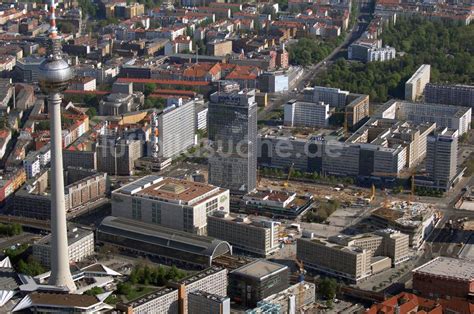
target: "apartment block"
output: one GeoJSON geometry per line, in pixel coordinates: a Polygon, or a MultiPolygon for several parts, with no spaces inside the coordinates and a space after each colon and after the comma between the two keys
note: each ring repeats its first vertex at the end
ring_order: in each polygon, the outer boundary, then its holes
{"type": "Polygon", "coordinates": [[[427,122],[436,123],[436,127],[445,127],[458,130],[459,137],[470,130],[472,110],[469,108],[458,106],[445,105],[432,103],[416,103],[392,99],[381,106],[377,110],[374,114],[374,118],[380,118],[401,120],[413,122],[415,124],[419,124],[427,122]]]}
{"type": "Polygon", "coordinates": [[[279,246],[278,238],[279,236],[279,223],[273,221],[258,219],[252,220],[245,215],[232,215],[224,211],[216,211],[208,216],[207,223],[208,235],[228,242],[236,249],[260,256],[265,257],[278,250],[279,246]]]}
{"type": "Polygon", "coordinates": [[[38,82],[39,71],[39,67],[41,63],[44,59],[43,57],[38,57],[31,55],[21,59],[17,60],[13,75],[15,79],[21,82],[28,83],[38,82]]]}
{"type": "MultiPolygon", "coordinates": [[[[143,296],[126,304],[122,303],[117,304],[117,309],[126,313],[135,313],[139,314],[154,313],[191,313],[195,308],[196,295],[207,296],[212,295],[216,298],[222,300],[222,310],[227,307],[225,299],[227,292],[227,270],[219,267],[213,266],[177,282],[169,282],[166,287],[143,296]]],[[[227,314],[228,312],[208,312],[211,313],[220,313],[227,314]]]]}
{"type": "Polygon", "coordinates": [[[107,173],[92,173],[80,179],[65,187],[65,199],[68,204],[67,207],[71,209],[80,207],[92,201],[97,200],[105,196],[108,189],[107,177],[107,173]]]}
{"type": "Polygon", "coordinates": [[[71,82],[70,89],[74,90],[87,91],[95,91],[96,89],[96,78],[94,77],[77,77],[71,82]]]}
{"type": "Polygon", "coordinates": [[[311,88],[306,88],[304,91],[305,95],[308,95],[304,98],[313,102],[323,102],[333,107],[339,108],[343,108],[346,104],[347,98],[350,92],[341,90],[337,88],[333,88],[320,86],[316,86],[311,88]]]}
{"type": "Polygon", "coordinates": [[[383,47],[382,44],[382,40],[372,40],[362,39],[364,40],[359,40],[351,44],[348,49],[348,59],[353,60],[358,60],[363,62],[386,61],[396,58],[396,52],[395,48],[387,46],[383,47]]]}
{"type": "Polygon", "coordinates": [[[143,156],[143,146],[140,140],[132,140],[100,137],[96,146],[97,168],[100,171],[105,172],[111,175],[132,175],[134,172],[134,161],[143,156]]]}
{"type": "Polygon", "coordinates": [[[264,130],[258,140],[258,146],[259,164],[266,167],[272,167],[286,170],[291,167],[300,171],[321,173],[326,175],[345,176],[379,176],[383,173],[398,173],[406,167],[411,167],[420,163],[426,155],[426,137],[435,127],[435,123],[423,123],[417,124],[387,119],[370,119],[343,143],[337,136],[316,133],[300,132],[296,133],[283,129],[272,129],[264,130]]]}
{"type": "Polygon", "coordinates": [[[409,257],[409,236],[393,229],[382,229],[373,233],[369,233],[352,236],[348,236],[340,235],[327,238],[331,242],[340,244],[346,246],[358,247],[369,251],[372,257],[379,256],[385,256],[390,257],[393,265],[396,265],[408,259],[409,257]]]}
{"type": "Polygon", "coordinates": [[[38,175],[44,167],[48,165],[51,159],[51,147],[49,143],[42,147],[38,150],[30,152],[23,161],[23,165],[28,179],[30,179],[38,175]]]}
{"type": "Polygon", "coordinates": [[[87,169],[92,169],[97,170],[97,153],[95,149],[85,150],[78,150],[73,147],[69,147],[63,151],[63,164],[65,168],[70,167],[81,167],[87,169]]]}
{"type": "MultiPolygon", "coordinates": [[[[69,226],[67,237],[68,239],[68,246],[69,262],[79,262],[88,257],[94,254],[94,235],[93,231],[83,228],[75,226],[69,226]]],[[[33,244],[33,256],[43,265],[48,268],[50,267],[51,257],[51,235],[47,235],[37,242],[33,244]]]]}
{"type": "Polygon", "coordinates": [[[354,94],[350,93],[347,98],[347,104],[345,108],[346,115],[345,120],[346,118],[347,127],[351,128],[355,126],[360,122],[370,115],[369,95],[358,94],[354,94]]]}
{"type": "Polygon", "coordinates": [[[143,296],[137,299],[126,304],[120,303],[116,305],[117,310],[127,313],[145,314],[153,312],[156,313],[178,313],[179,309],[179,304],[178,289],[174,288],[166,287],[154,292],[143,296]]]}
{"type": "Polygon", "coordinates": [[[371,275],[371,261],[372,255],[370,250],[352,246],[346,246],[330,242],[324,238],[302,238],[297,240],[297,258],[304,262],[305,266],[327,274],[349,280],[353,282],[357,282],[371,275]]]}
{"type": "Polygon", "coordinates": [[[457,173],[458,141],[458,131],[456,130],[445,128],[438,128],[428,136],[427,143],[427,154],[425,163],[428,176],[433,182],[433,187],[440,188],[444,190],[449,190],[457,173]]]}
{"type": "Polygon", "coordinates": [[[206,46],[207,46],[207,54],[213,56],[227,56],[227,55],[232,53],[232,41],[227,40],[223,40],[217,41],[219,40],[213,40],[215,41],[208,42],[206,46]]]}
{"type": "Polygon", "coordinates": [[[397,265],[409,259],[409,236],[398,231],[391,229],[382,229],[375,232],[375,234],[381,236],[383,239],[382,243],[383,249],[382,247],[383,252],[382,255],[390,257],[393,265],[397,265]]]}
{"type": "Polygon", "coordinates": [[[221,296],[227,296],[228,282],[228,270],[217,266],[212,266],[212,267],[176,282],[174,286],[178,287],[179,296],[182,301],[182,307],[180,313],[188,313],[189,305],[189,294],[193,292],[201,291],[209,294],[221,296]]]}
{"type": "Polygon", "coordinates": [[[370,216],[370,220],[371,224],[380,229],[387,229],[387,228],[399,231],[409,236],[409,246],[415,248],[419,247],[432,231],[440,217],[434,213],[432,209],[418,203],[414,203],[410,205],[408,204],[398,207],[388,207],[390,208],[381,207],[372,212],[370,216]]]}
{"type": "Polygon", "coordinates": [[[324,141],[320,144],[321,152],[321,173],[326,175],[345,176],[357,176],[360,172],[360,146],[347,143],[328,143],[324,141]]]}
{"type": "Polygon", "coordinates": [[[195,113],[195,105],[194,101],[183,103],[181,102],[167,107],[162,113],[158,115],[158,144],[160,148],[159,153],[160,157],[167,158],[175,157],[194,145],[195,143],[196,128],[195,113]]]}
{"type": "MultiPolygon", "coordinates": [[[[410,101],[416,101],[420,99],[423,95],[425,88],[425,86],[429,83],[430,79],[430,72],[431,68],[429,64],[422,64],[417,70],[409,80],[405,84],[405,100],[410,101]]],[[[438,101],[434,101],[435,103],[438,101]]]]}
{"type": "MultiPolygon", "coordinates": [[[[374,172],[380,172],[397,173],[404,167],[411,168],[419,164],[426,157],[426,143],[427,137],[435,128],[437,124],[430,122],[415,124],[410,122],[387,119],[370,119],[353,134],[348,138],[346,142],[355,143],[363,143],[361,153],[364,150],[370,151],[371,146],[376,155],[383,155],[384,152],[388,153],[391,152],[398,156],[397,161],[393,160],[394,164],[391,171],[384,171],[380,169],[382,164],[375,163],[371,166],[367,165],[363,168],[367,171],[360,171],[365,175],[370,175],[374,172]]],[[[363,160],[361,157],[361,162],[373,161],[373,157],[367,158],[367,153],[363,160]]]]}
{"type": "Polygon", "coordinates": [[[284,123],[286,126],[297,127],[303,127],[318,128],[327,127],[330,115],[329,109],[329,105],[321,101],[316,103],[308,102],[295,101],[291,101],[284,105],[284,123]]]}
{"type": "Polygon", "coordinates": [[[424,92],[425,96],[425,101],[431,103],[436,103],[448,105],[463,106],[470,107],[474,107],[474,85],[448,85],[428,83],[430,84],[427,84],[424,92]]]}
{"type": "Polygon", "coordinates": [[[274,294],[282,291],[288,288],[289,278],[289,268],[286,266],[261,259],[262,260],[256,260],[246,265],[229,272],[229,281],[228,292],[231,299],[240,304],[247,307],[253,307],[257,306],[257,303],[274,294]]]}
{"type": "Polygon", "coordinates": [[[178,179],[150,175],[125,185],[112,192],[112,215],[137,220],[187,232],[203,235],[207,235],[207,215],[218,209],[225,212],[229,212],[229,191],[212,185],[178,179]]]}
{"type": "Polygon", "coordinates": [[[212,313],[215,314],[230,314],[230,298],[223,296],[216,295],[204,292],[205,291],[195,291],[188,294],[188,313],[191,314],[212,313]]]}
{"type": "MultiPolygon", "coordinates": [[[[11,204],[11,208],[14,215],[45,220],[49,220],[51,212],[51,197],[48,188],[48,172],[45,171],[23,188],[16,193],[11,204]]],[[[80,175],[71,180],[69,174],[66,172],[67,184],[64,188],[65,190],[65,205],[67,213],[72,213],[76,210],[87,206],[104,197],[108,189],[107,173],[90,172],[90,173],[80,175]]],[[[75,172],[70,167],[67,172],[75,172]]]]}

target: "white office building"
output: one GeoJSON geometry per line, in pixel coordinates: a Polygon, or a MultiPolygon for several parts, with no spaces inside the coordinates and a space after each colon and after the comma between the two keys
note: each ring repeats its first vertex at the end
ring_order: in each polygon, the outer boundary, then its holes
{"type": "Polygon", "coordinates": [[[158,143],[160,149],[159,153],[160,157],[169,158],[175,157],[194,145],[195,141],[196,128],[195,125],[195,107],[194,100],[186,103],[181,103],[169,106],[158,116],[158,130],[159,128],[158,143]]]}
{"type": "Polygon", "coordinates": [[[229,190],[203,183],[149,175],[126,185],[112,192],[112,216],[122,217],[159,225],[170,228],[202,235],[207,235],[207,215],[218,209],[225,212],[229,212],[229,190]]]}
{"type": "Polygon", "coordinates": [[[445,128],[439,128],[427,137],[427,143],[426,168],[429,178],[434,181],[434,186],[444,189],[449,190],[451,184],[453,179],[457,173],[457,159],[458,135],[456,130],[445,128]]]}
{"type": "Polygon", "coordinates": [[[320,86],[313,87],[307,88],[304,91],[305,96],[305,100],[311,102],[323,102],[333,107],[341,108],[345,107],[349,93],[349,91],[344,91],[337,88],[326,87],[320,86]]]}
{"type": "Polygon", "coordinates": [[[329,105],[321,101],[316,103],[310,102],[292,101],[294,102],[288,102],[284,107],[284,123],[286,126],[297,127],[310,127],[315,128],[326,127],[330,116],[329,109],[329,105]]]}
{"type": "MultiPolygon", "coordinates": [[[[67,233],[69,261],[72,262],[79,262],[94,254],[94,233],[90,230],[83,228],[74,226],[69,229],[67,233]]],[[[33,257],[46,267],[50,267],[51,257],[51,235],[47,235],[33,245],[33,257]]]]}

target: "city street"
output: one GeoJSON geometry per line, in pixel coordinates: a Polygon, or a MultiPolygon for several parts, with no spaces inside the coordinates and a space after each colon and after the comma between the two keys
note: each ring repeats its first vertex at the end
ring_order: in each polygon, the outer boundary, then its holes
{"type": "Polygon", "coordinates": [[[325,58],[317,64],[306,67],[303,74],[298,80],[296,80],[290,88],[289,92],[283,93],[270,94],[269,96],[271,100],[268,106],[259,112],[258,116],[258,120],[267,120],[272,111],[279,109],[284,104],[290,100],[299,96],[293,92],[295,88],[300,91],[311,83],[317,75],[323,74],[338,57],[346,57],[346,53],[343,53],[351,43],[358,39],[365,31],[368,25],[369,16],[366,14],[361,14],[358,18],[358,22],[353,26],[350,32],[346,34],[345,40],[325,58]]]}

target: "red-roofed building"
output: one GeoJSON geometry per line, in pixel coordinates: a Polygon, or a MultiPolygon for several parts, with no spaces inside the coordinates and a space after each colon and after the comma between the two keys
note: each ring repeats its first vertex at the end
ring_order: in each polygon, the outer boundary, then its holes
{"type": "Polygon", "coordinates": [[[244,66],[236,65],[234,69],[225,77],[226,80],[230,80],[235,81],[239,84],[241,88],[256,88],[258,76],[261,74],[261,70],[259,68],[250,66],[244,66]]]}
{"type": "Polygon", "coordinates": [[[187,80],[198,81],[218,81],[221,77],[221,67],[219,63],[196,63],[191,65],[183,71],[183,78],[187,80]]]}
{"type": "Polygon", "coordinates": [[[407,313],[414,314],[418,313],[429,314],[443,314],[442,306],[438,303],[432,300],[422,298],[410,293],[401,293],[399,294],[384,301],[384,302],[372,305],[365,313],[368,314],[398,314],[407,313]]]}
{"type": "Polygon", "coordinates": [[[403,292],[395,296],[389,298],[383,302],[372,305],[365,313],[368,314],[414,314],[418,313],[421,314],[441,314],[446,313],[467,314],[474,313],[474,304],[465,299],[460,298],[440,299],[433,300],[417,296],[415,294],[403,292]]]}
{"type": "Polygon", "coordinates": [[[201,81],[179,80],[168,80],[150,79],[128,78],[120,78],[116,81],[121,82],[133,82],[134,91],[144,91],[145,84],[151,83],[156,84],[158,88],[170,89],[183,88],[187,90],[192,90],[204,94],[208,93],[212,90],[212,86],[210,81],[201,81]]]}

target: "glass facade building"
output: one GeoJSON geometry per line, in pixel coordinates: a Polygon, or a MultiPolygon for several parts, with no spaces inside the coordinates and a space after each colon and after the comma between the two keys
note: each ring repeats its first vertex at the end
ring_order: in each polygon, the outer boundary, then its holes
{"type": "Polygon", "coordinates": [[[232,193],[246,193],[256,188],[257,168],[257,104],[255,100],[255,90],[225,93],[221,92],[212,93],[208,113],[208,136],[210,144],[209,167],[209,183],[221,187],[229,189],[232,193]]]}

